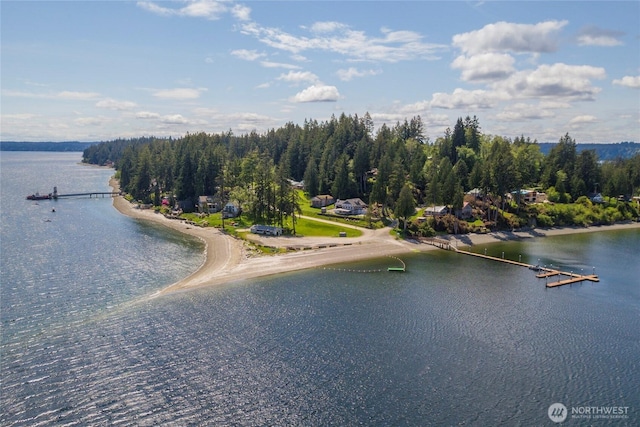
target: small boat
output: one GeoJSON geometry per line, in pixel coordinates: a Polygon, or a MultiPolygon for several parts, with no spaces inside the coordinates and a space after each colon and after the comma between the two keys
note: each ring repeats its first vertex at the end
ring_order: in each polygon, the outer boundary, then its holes
{"type": "Polygon", "coordinates": [[[27,200],[47,200],[52,198],[52,196],[51,194],[43,195],[38,194],[40,193],[36,193],[26,197],[27,200]]]}

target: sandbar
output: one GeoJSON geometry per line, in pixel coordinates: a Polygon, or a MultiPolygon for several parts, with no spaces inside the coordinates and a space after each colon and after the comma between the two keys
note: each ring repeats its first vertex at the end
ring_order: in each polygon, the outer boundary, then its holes
{"type": "MultiPolygon", "coordinates": [[[[114,207],[121,213],[134,218],[155,222],[202,240],[205,246],[205,255],[203,263],[194,273],[158,292],[157,296],[207,286],[217,285],[289,272],[387,256],[397,256],[404,253],[423,252],[441,249],[415,241],[400,239],[392,235],[389,228],[374,230],[363,229],[363,235],[356,238],[334,237],[282,237],[250,236],[257,243],[267,246],[298,249],[270,255],[258,255],[242,240],[229,235],[216,228],[206,228],[190,225],[186,221],[170,219],[150,209],[138,209],[136,204],[131,203],[121,196],[116,196],[113,202],[114,207]]],[[[562,227],[543,229],[538,228],[526,231],[504,231],[481,234],[474,234],[445,236],[457,247],[481,245],[511,240],[611,230],[634,229],[640,228],[640,223],[630,222],[603,226],[581,227],[562,227]]],[[[115,191],[119,191],[119,182],[112,177],[109,184],[115,191]]]]}

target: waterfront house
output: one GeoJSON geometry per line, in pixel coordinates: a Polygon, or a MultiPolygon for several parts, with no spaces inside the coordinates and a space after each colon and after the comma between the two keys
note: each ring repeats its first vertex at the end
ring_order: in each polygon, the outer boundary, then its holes
{"type": "Polygon", "coordinates": [[[511,192],[511,196],[514,200],[525,203],[540,203],[546,200],[546,193],[535,191],[537,190],[525,189],[521,189],[523,190],[511,192]]]}
{"type": "Polygon", "coordinates": [[[224,207],[222,210],[222,214],[223,218],[234,218],[240,215],[241,211],[241,207],[236,203],[230,202],[228,202],[224,207]]]}
{"type": "Polygon", "coordinates": [[[468,202],[464,202],[463,206],[461,209],[457,209],[455,213],[458,218],[462,219],[466,219],[471,218],[472,214],[472,207],[470,203],[468,202]]]}
{"type": "Polygon", "coordinates": [[[443,216],[449,213],[449,209],[445,206],[432,206],[425,208],[424,213],[425,216],[443,216]]]}
{"type": "Polygon", "coordinates": [[[329,206],[335,203],[335,199],[330,195],[317,195],[311,199],[311,206],[315,208],[320,208],[329,206]]]}
{"type": "Polygon", "coordinates": [[[208,214],[214,213],[218,211],[218,209],[214,201],[212,196],[205,196],[203,195],[198,197],[198,212],[208,214]]]}
{"type": "Polygon", "coordinates": [[[342,215],[358,215],[366,213],[367,205],[359,198],[352,198],[350,199],[343,199],[345,200],[338,199],[335,203],[335,213],[342,215]]]}

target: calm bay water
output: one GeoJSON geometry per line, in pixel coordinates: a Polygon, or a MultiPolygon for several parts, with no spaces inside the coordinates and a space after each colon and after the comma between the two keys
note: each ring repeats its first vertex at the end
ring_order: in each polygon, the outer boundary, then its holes
{"type": "MultiPolygon", "coordinates": [[[[596,271],[602,281],[549,289],[529,270],[444,252],[406,255],[407,273],[348,273],[330,270],[312,270],[150,299],[151,294],[195,270],[202,260],[202,245],[183,236],[119,215],[108,198],[29,202],[23,197],[36,191],[49,192],[55,184],[60,192],[109,191],[107,183],[112,171],[78,165],[80,154],[2,152],[1,263],[1,425],[373,425],[552,425],[546,410],[555,401],[568,406],[628,406],[628,418],[586,420],[592,425],[638,425],[640,417],[640,232],[614,231],[487,245],[488,253],[536,263],[560,265],[567,270],[596,271]]],[[[349,265],[358,270],[390,261],[384,258],[349,265]]],[[[568,418],[564,425],[584,425],[586,421],[568,418]]]]}

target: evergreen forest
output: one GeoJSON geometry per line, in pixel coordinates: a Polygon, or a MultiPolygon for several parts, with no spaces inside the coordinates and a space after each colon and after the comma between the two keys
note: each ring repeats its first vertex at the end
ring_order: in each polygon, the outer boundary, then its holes
{"type": "Polygon", "coordinates": [[[639,218],[638,205],[632,199],[640,189],[640,153],[625,159],[601,161],[594,150],[577,150],[575,140],[567,133],[544,155],[536,140],[524,135],[513,139],[483,133],[478,117],[458,118],[454,126],[433,140],[427,136],[420,115],[388,127],[385,123],[376,130],[368,112],[363,117],[342,114],[325,121],[307,120],[301,125],[290,123],[262,134],[234,135],[232,131],[216,134],[198,133],[176,138],[149,137],[108,141],[84,149],[83,162],[115,166],[122,190],[139,202],[159,206],[169,199],[172,207],[179,202],[189,211],[201,195],[215,196],[220,203],[236,202],[251,222],[287,226],[300,212],[301,195],[292,182],[302,182],[305,198],[328,194],[337,199],[359,198],[369,205],[368,214],[378,220],[399,219],[405,231],[425,235],[438,231],[467,232],[482,229],[513,229],[527,226],[582,225],[603,224],[639,218]],[[473,216],[463,221],[452,215],[431,218],[424,225],[414,221],[421,207],[446,205],[452,213],[459,212],[466,202],[473,206],[473,216]],[[546,203],[526,203],[520,198],[523,188],[546,193],[546,203]]]}

